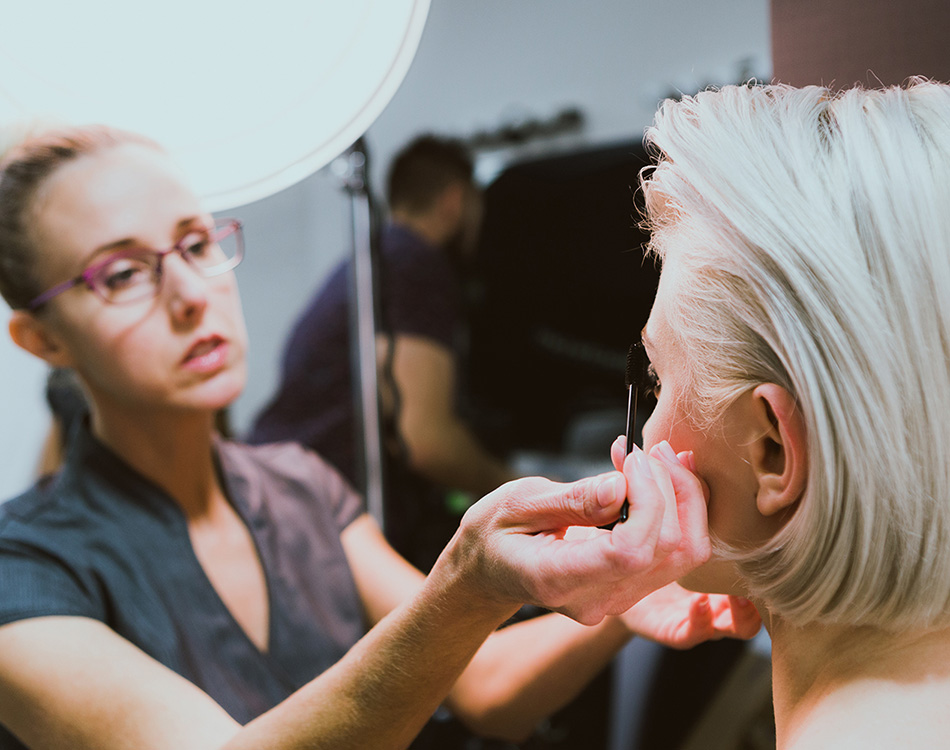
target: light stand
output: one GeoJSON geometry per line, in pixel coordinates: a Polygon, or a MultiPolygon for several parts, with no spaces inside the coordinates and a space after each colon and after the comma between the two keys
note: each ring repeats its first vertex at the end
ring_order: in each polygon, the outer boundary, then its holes
{"type": "Polygon", "coordinates": [[[352,225],[352,260],[349,277],[350,287],[350,345],[351,368],[355,384],[354,395],[354,412],[362,418],[355,420],[357,445],[353,447],[362,455],[363,488],[369,514],[384,528],[383,474],[380,412],[379,408],[376,345],[377,325],[375,299],[376,262],[372,238],[372,211],[367,179],[367,156],[362,137],[336,161],[343,166],[340,175],[344,188],[350,197],[352,225]]]}

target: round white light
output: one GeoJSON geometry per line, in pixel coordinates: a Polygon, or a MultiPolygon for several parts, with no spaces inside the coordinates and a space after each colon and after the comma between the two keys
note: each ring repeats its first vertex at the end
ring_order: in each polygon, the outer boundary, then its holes
{"type": "Polygon", "coordinates": [[[168,0],[150,4],[119,0],[31,0],[13,4],[5,10],[0,48],[0,125],[39,120],[77,124],[100,122],[146,134],[164,145],[179,161],[210,210],[221,210],[256,200],[287,187],[322,167],[361,136],[390,100],[408,70],[424,26],[430,0],[269,0],[265,3],[236,3],[219,0],[168,0]]]}

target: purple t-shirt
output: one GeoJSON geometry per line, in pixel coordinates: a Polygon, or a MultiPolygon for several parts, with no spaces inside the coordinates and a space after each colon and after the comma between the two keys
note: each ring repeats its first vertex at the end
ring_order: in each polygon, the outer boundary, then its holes
{"type": "MultiPolygon", "coordinates": [[[[340,541],[340,532],[363,512],[361,500],[339,474],[314,454],[292,443],[255,447],[219,441],[217,459],[226,494],[252,535],[266,576],[270,609],[268,651],[258,651],[217,594],[193,552],[183,511],[162,490],[141,476],[82,428],[73,441],[65,467],[57,477],[0,506],[0,624],[45,615],[81,616],[100,620],[148,654],[200,687],[242,724],[268,710],[337,661],[366,631],[362,608],[340,541]]],[[[0,726],[0,749],[24,747],[0,726]]]]}
{"type": "MultiPolygon", "coordinates": [[[[349,270],[352,264],[347,261],[337,267],[297,321],[285,347],[280,384],[277,393],[258,417],[248,439],[252,443],[293,440],[313,449],[330,462],[355,486],[360,486],[356,458],[362,449],[357,443],[351,370],[349,301],[350,291],[349,270]]],[[[446,255],[404,227],[391,224],[386,227],[380,236],[380,276],[378,285],[381,302],[382,329],[391,333],[426,337],[450,349],[454,348],[459,317],[460,297],[458,278],[446,255]]]]}

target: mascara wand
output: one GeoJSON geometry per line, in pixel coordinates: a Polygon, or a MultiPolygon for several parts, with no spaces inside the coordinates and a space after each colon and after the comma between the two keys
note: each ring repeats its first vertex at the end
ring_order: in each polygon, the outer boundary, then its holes
{"type": "MultiPolygon", "coordinates": [[[[637,409],[637,400],[639,385],[637,376],[641,369],[643,350],[642,343],[630,344],[627,355],[625,373],[625,382],[628,392],[628,401],[626,423],[626,443],[625,450],[627,456],[633,451],[637,409]]],[[[627,520],[629,513],[629,503],[625,499],[620,512],[619,523],[627,520]]]]}

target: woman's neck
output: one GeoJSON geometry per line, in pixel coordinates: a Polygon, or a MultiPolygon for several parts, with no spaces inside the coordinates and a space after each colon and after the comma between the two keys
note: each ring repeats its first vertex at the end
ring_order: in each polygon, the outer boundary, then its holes
{"type": "Polygon", "coordinates": [[[164,490],[179,503],[187,516],[192,518],[206,514],[211,504],[221,496],[213,454],[214,424],[214,413],[157,410],[146,413],[94,407],[91,416],[91,430],[96,437],[133,468],[164,490]]]}
{"type": "Polygon", "coordinates": [[[771,622],[774,706],[779,750],[808,750],[827,747],[844,748],[939,747],[950,734],[947,707],[950,703],[950,630],[917,631],[900,635],[869,628],[852,628],[813,625],[797,628],[773,617],[771,622]]]}

